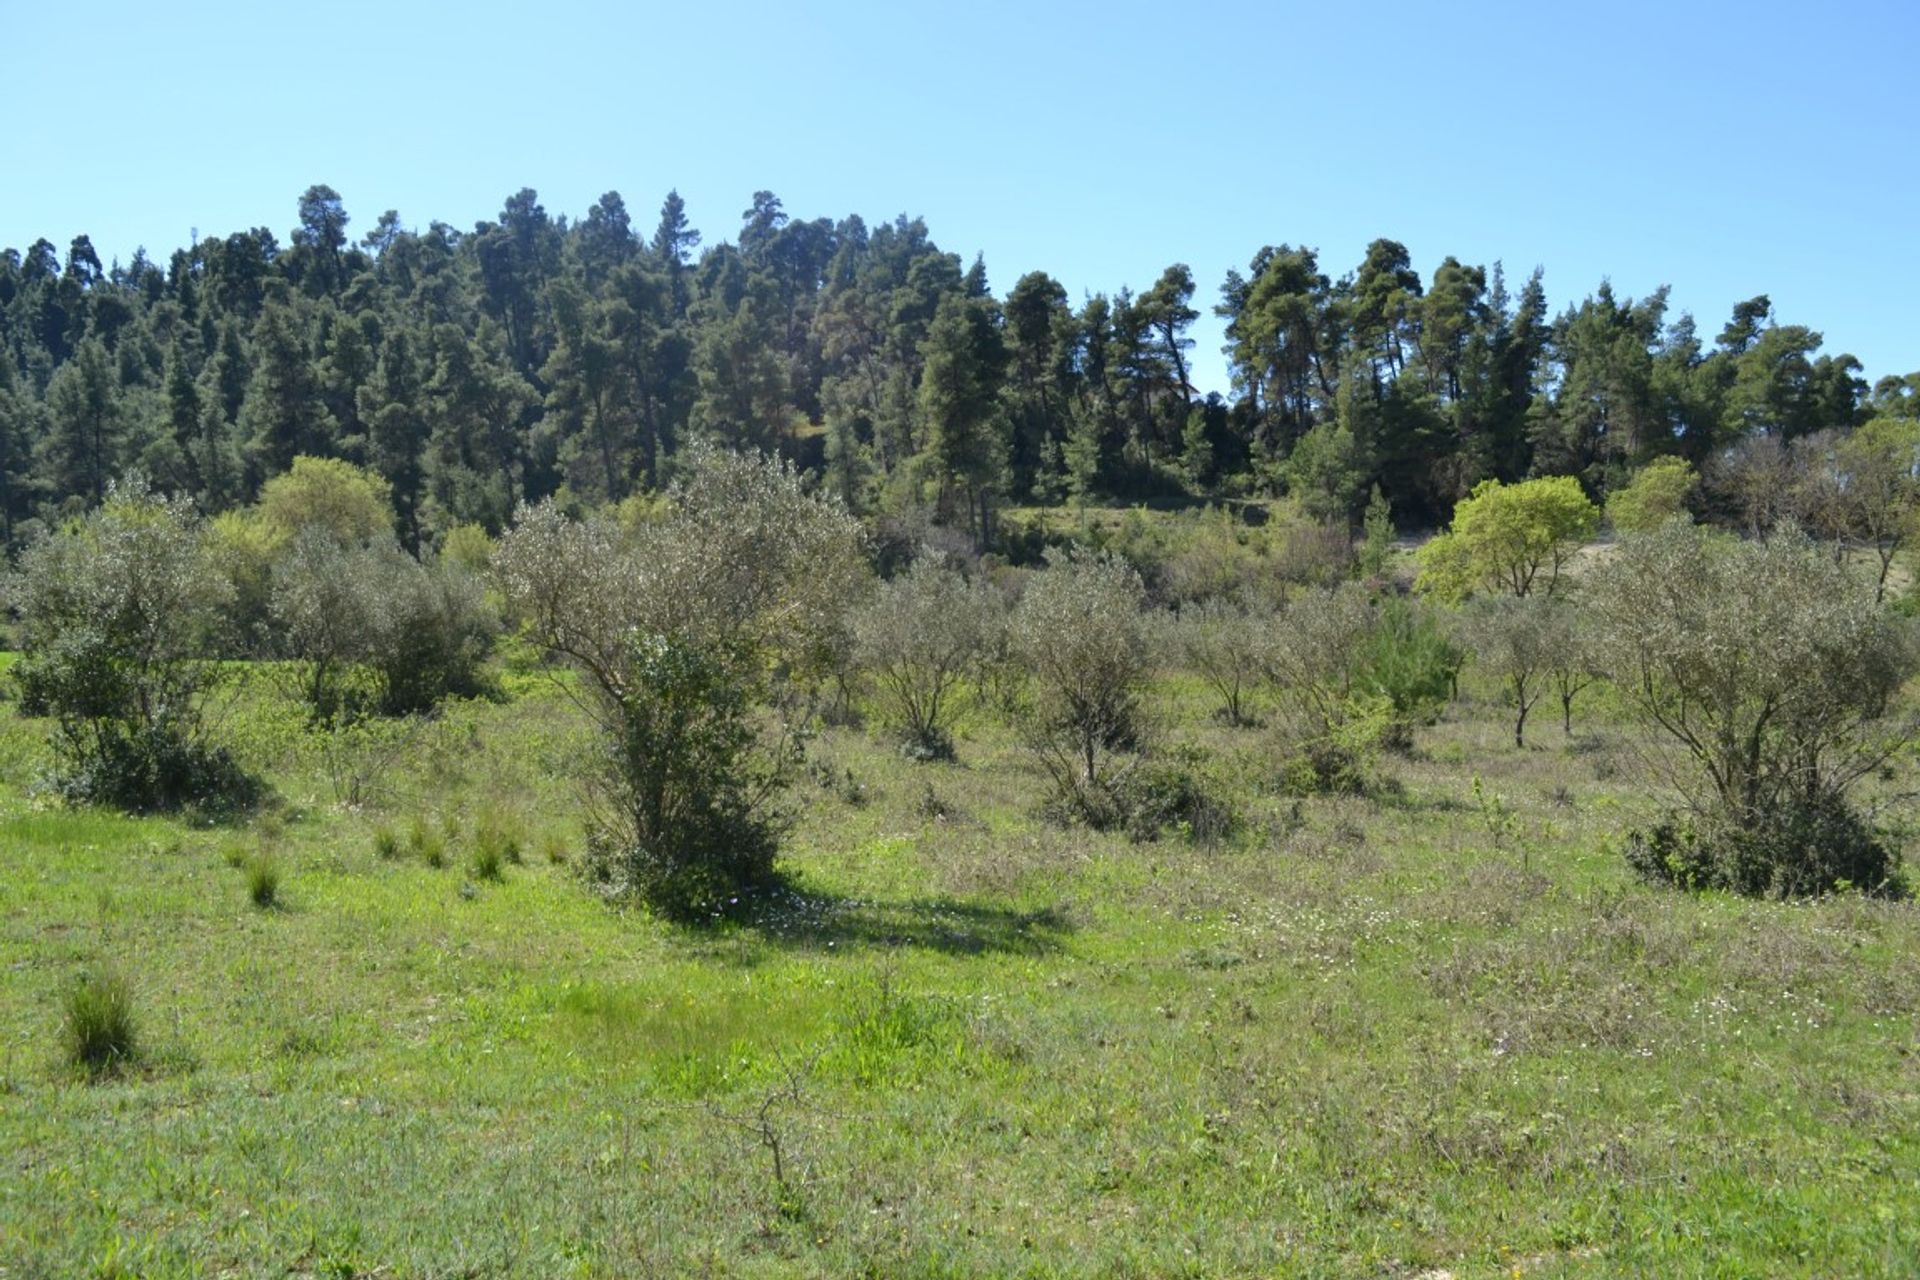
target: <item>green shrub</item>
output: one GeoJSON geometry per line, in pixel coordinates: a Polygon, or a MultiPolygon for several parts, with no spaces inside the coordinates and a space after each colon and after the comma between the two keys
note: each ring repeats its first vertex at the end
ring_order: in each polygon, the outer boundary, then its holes
{"type": "Polygon", "coordinates": [[[54,717],[55,787],[70,800],[108,805],[136,812],[187,809],[221,813],[252,806],[261,788],[211,739],[204,705],[231,672],[213,659],[221,610],[232,590],[208,554],[203,526],[185,499],[160,499],[138,479],[111,489],[102,508],[24,553],[12,600],[21,614],[24,655],[13,669],[23,706],[54,717]]]}
{"type": "Polygon", "coordinates": [[[1722,890],[1755,897],[1801,898],[1849,889],[1887,898],[1907,895],[1898,853],[1839,795],[1821,792],[1780,801],[1750,824],[1740,826],[1701,820],[1689,814],[1675,814],[1649,829],[1630,834],[1625,851],[1629,866],[1646,880],[1690,890],[1722,890]]]}
{"type": "Polygon", "coordinates": [[[1412,745],[1413,728],[1432,724],[1450,700],[1464,656],[1432,609],[1403,598],[1390,598],[1378,607],[1365,647],[1358,683],[1362,689],[1386,698],[1391,708],[1391,722],[1382,742],[1391,750],[1405,750],[1412,745]]]}
{"type": "Polygon", "coordinates": [[[1239,825],[1239,814],[1227,796],[1227,789],[1204,751],[1188,746],[1149,758],[1127,776],[1120,795],[1128,834],[1137,841],[1151,841],[1172,830],[1195,843],[1212,844],[1229,837],[1239,825]]]}
{"type": "Polygon", "coordinates": [[[83,973],[68,990],[64,999],[63,1034],[67,1061],[92,1075],[109,1073],[134,1060],[138,1046],[136,1022],[130,991],[123,977],[111,972],[83,973]]]}

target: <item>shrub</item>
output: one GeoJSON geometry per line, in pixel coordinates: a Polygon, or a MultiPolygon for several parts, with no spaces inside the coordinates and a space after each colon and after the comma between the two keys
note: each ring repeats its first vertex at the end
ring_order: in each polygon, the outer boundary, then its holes
{"type": "Polygon", "coordinates": [[[1128,834],[1137,841],[1152,841],[1171,828],[1195,843],[1212,844],[1231,836],[1240,819],[1206,753],[1194,748],[1182,748],[1148,758],[1126,777],[1118,796],[1128,834]]]}
{"type": "Polygon", "coordinates": [[[1186,663],[1203,678],[1221,702],[1215,714],[1226,723],[1235,727],[1253,725],[1252,696],[1271,660],[1268,650],[1273,638],[1273,609],[1254,599],[1223,600],[1211,599],[1181,610],[1174,631],[1186,663]]]}
{"type": "Polygon", "coordinates": [[[482,668],[498,627],[476,576],[451,560],[423,565],[398,547],[390,535],[359,546],[343,546],[318,528],[301,531],[274,566],[271,608],[282,652],[296,663],[299,693],[316,722],[330,724],[371,711],[397,716],[428,711],[450,696],[471,696],[483,691],[482,668]]]}
{"type": "Polygon", "coordinates": [[[1394,714],[1391,699],[1361,687],[1375,617],[1366,592],[1356,583],[1334,588],[1309,589],[1292,600],[1277,616],[1267,672],[1283,713],[1291,749],[1284,772],[1286,785],[1293,791],[1357,791],[1367,786],[1379,750],[1391,733],[1394,714]]]}
{"type": "Polygon", "coordinates": [[[228,675],[209,655],[230,588],[208,558],[203,527],[186,500],[155,497],[138,479],[111,489],[103,506],[73,526],[27,550],[14,589],[26,654],[14,669],[24,703],[55,718],[56,783],[68,798],[138,811],[192,808],[221,811],[248,806],[258,799],[258,786],[209,735],[205,705],[228,675]]]}
{"type": "Polygon", "coordinates": [[[134,1060],[138,1046],[136,1021],[130,991],[123,977],[111,972],[83,973],[68,990],[64,998],[63,1039],[68,1062],[92,1075],[109,1073],[134,1060]]]}
{"type": "Polygon", "coordinates": [[[1033,578],[1012,617],[1013,650],[1032,681],[1033,698],[1026,725],[1030,746],[1053,782],[1055,808],[1077,814],[1095,826],[1113,825],[1124,812],[1116,790],[1126,771],[1120,757],[1140,747],[1146,729],[1143,695],[1151,664],[1151,649],[1141,608],[1145,594],[1138,574],[1121,558],[1078,550],[1048,552],[1048,568],[1033,578]]]}
{"type": "Polygon", "coordinates": [[[1848,809],[1847,792],[1913,738],[1915,721],[1891,714],[1894,696],[1919,664],[1908,628],[1887,615],[1845,566],[1795,535],[1748,543],[1678,523],[1625,542],[1590,582],[1588,621],[1597,663],[1643,720],[1677,749],[1654,758],[1691,810],[1690,822],[1647,834],[1632,857],[1645,873],[1670,864],[1685,871],[1667,878],[1718,885],[1742,892],[1810,893],[1849,884],[1869,889],[1893,877],[1866,822],[1848,809]]]}
{"type": "Polygon", "coordinates": [[[1403,598],[1391,598],[1377,606],[1365,647],[1358,682],[1369,693],[1386,698],[1392,709],[1392,718],[1383,745],[1403,751],[1411,746],[1414,727],[1433,724],[1451,698],[1464,655],[1433,610],[1403,598]]]}
{"type": "Polygon", "coordinates": [[[1695,815],[1678,814],[1628,837],[1626,855],[1629,865],[1646,880],[1691,890],[1718,889],[1751,896],[1808,897],[1847,887],[1878,896],[1905,896],[1898,853],[1840,796],[1827,791],[1793,798],[1745,827],[1702,820],[1695,815]]]}
{"type": "Polygon", "coordinates": [[[586,871],[607,893],[638,898],[668,915],[704,918],[771,873],[782,819],[774,807],[794,765],[790,727],[757,715],[778,672],[804,662],[832,629],[864,577],[857,525],[842,508],[807,493],[798,475],[778,461],[695,450],[663,516],[626,530],[607,521],[574,522],[549,505],[524,510],[495,553],[495,568],[506,597],[539,645],[568,660],[580,676],[581,701],[599,730],[600,766],[587,781],[591,812],[586,871]]]}
{"type": "Polygon", "coordinates": [[[1670,520],[1687,514],[1687,502],[1699,484],[1699,477],[1687,460],[1674,457],[1654,459],[1638,472],[1629,483],[1608,496],[1605,510],[1608,523],[1620,534],[1651,532],[1670,520]]]}
{"type": "Polygon", "coordinates": [[[960,574],[922,557],[903,574],[882,585],[871,602],[853,616],[853,639],[858,662],[872,679],[886,719],[901,731],[909,755],[922,760],[952,759],[951,721],[974,691],[981,666],[991,652],[996,631],[1003,625],[998,595],[983,583],[971,584],[960,574]]]}

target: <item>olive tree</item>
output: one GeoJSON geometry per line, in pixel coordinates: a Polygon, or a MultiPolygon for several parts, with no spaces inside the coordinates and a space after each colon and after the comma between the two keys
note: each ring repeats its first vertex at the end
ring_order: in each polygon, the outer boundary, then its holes
{"type": "Polygon", "coordinates": [[[791,739],[775,716],[761,714],[779,671],[797,663],[830,632],[845,602],[858,594],[866,571],[857,522],[836,503],[809,493],[794,470],[779,461],[703,450],[694,453],[660,517],[624,527],[612,519],[573,520],[549,503],[523,509],[493,555],[494,572],[510,607],[537,645],[566,660],[579,677],[571,687],[598,731],[598,764],[586,780],[590,811],[588,874],[610,895],[635,897],[670,915],[706,916],[772,874],[781,822],[773,804],[788,779],[791,739]]]}
{"type": "Polygon", "coordinates": [[[358,545],[344,545],[320,527],[303,528],[273,564],[270,613],[275,625],[275,651],[287,660],[295,689],[316,724],[330,725],[371,712],[402,715],[428,711],[449,696],[471,696],[484,690],[482,669],[499,626],[477,576],[463,565],[440,556],[424,564],[405,551],[390,534],[358,545]]]}
{"type": "Polygon", "coordinates": [[[1639,838],[1633,849],[1638,867],[1652,876],[1758,894],[1794,895],[1826,891],[1844,882],[1866,890],[1894,884],[1896,858],[1847,798],[1852,787],[1913,737],[1913,718],[1894,714],[1894,696],[1917,666],[1907,628],[1876,606],[1872,591],[1799,535],[1747,542],[1676,523],[1628,541],[1591,576],[1588,616],[1597,665],[1672,751],[1650,757],[1686,802],[1684,813],[1639,838]]]}
{"type": "Polygon", "coordinates": [[[1524,734],[1529,714],[1549,687],[1557,639],[1553,604],[1545,597],[1495,597],[1478,601],[1468,610],[1463,627],[1464,635],[1481,669],[1498,681],[1507,705],[1514,711],[1514,741],[1516,748],[1525,748],[1524,734]]]}
{"type": "Polygon", "coordinates": [[[1390,697],[1363,685],[1376,616],[1366,590],[1355,582],[1336,587],[1307,589],[1290,600],[1277,616],[1265,674],[1285,715],[1293,752],[1287,764],[1287,783],[1298,791],[1358,791],[1367,785],[1375,755],[1392,730],[1393,708],[1390,697]]]}
{"type": "Polygon", "coordinates": [[[1255,597],[1211,598],[1179,611],[1175,632],[1181,653],[1190,668],[1199,674],[1220,700],[1216,715],[1230,726],[1241,727],[1255,724],[1251,702],[1269,665],[1274,631],[1274,610],[1255,597]]]}
{"type": "Polygon", "coordinates": [[[1048,552],[1046,569],[1033,577],[1012,616],[1011,635],[1013,652],[1031,679],[1032,702],[1026,720],[1032,749],[1054,784],[1056,801],[1088,822],[1104,826],[1125,817],[1119,791],[1127,773],[1127,755],[1140,745],[1146,729],[1143,697],[1152,665],[1152,647],[1144,613],[1145,591],[1138,573],[1121,557],[1078,549],[1048,552]]]}
{"type": "Polygon", "coordinates": [[[977,688],[976,680],[1003,623],[999,597],[984,582],[974,583],[931,558],[921,558],[904,573],[885,583],[852,619],[854,649],[859,666],[870,675],[886,718],[902,733],[909,754],[923,761],[953,758],[951,723],[977,688]]]}
{"type": "Polygon", "coordinates": [[[26,550],[11,588],[25,654],[14,670],[24,709],[53,717],[59,786],[69,798],[141,811],[191,808],[220,809],[251,800],[258,788],[211,737],[207,703],[231,671],[210,657],[231,588],[209,558],[204,526],[185,499],[159,497],[138,478],[109,488],[100,509],[26,550]]]}

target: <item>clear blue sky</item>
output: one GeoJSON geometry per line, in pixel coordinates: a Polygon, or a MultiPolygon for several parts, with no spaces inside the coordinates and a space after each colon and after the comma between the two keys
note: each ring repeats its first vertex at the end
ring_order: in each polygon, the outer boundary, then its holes
{"type": "MultiPolygon", "coordinates": [[[[1783,321],[1809,324],[1864,361],[1869,378],[1920,369],[1920,5],[1905,2],[1505,4],[1084,3],[832,4],[405,3],[0,3],[9,51],[0,100],[11,155],[0,180],[0,246],[89,233],[104,258],[165,254],[189,238],[265,224],[286,239],[300,191],[318,181],[342,192],[357,236],[390,206],[411,226],[492,218],[510,192],[534,186],[550,213],[578,217],[601,192],[616,188],[649,232],[665,190],[677,185],[708,242],[732,237],[755,189],[772,189],[795,217],[924,215],[938,243],[969,258],[983,251],[997,292],[1031,268],[1050,270],[1073,295],[1149,285],[1170,261],[1189,262],[1208,310],[1224,275],[1268,242],[1316,246],[1330,275],[1349,270],[1377,235],[1403,240],[1426,276],[1444,255],[1505,266],[1514,282],[1541,264],[1555,310],[1610,279],[1634,297],[1665,283],[1711,337],[1735,301],[1766,291],[1783,321]]],[[[1216,320],[1197,328],[1196,382],[1225,388],[1216,320]]]]}

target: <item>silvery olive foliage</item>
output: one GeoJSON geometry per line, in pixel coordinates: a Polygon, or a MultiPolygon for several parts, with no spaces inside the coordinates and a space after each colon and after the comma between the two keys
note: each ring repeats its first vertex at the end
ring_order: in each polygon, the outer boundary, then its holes
{"type": "Polygon", "coordinates": [[[1842,880],[1861,888],[1878,888],[1894,875],[1893,859],[1846,801],[1851,788],[1913,737],[1915,722],[1893,710],[1894,695],[1919,666],[1909,626],[1876,605],[1873,592],[1826,552],[1790,531],[1764,541],[1740,540],[1676,522],[1652,534],[1627,539],[1587,583],[1588,627],[1596,663],[1622,695],[1674,750],[1651,758],[1686,801],[1690,835],[1668,838],[1665,862],[1688,861],[1687,879],[1753,893],[1823,892],[1842,880]]]}
{"type": "Polygon", "coordinates": [[[1012,616],[1012,650],[1029,677],[1031,701],[1026,714],[1029,742],[1055,785],[1056,800],[1082,817],[1099,824],[1110,818],[1131,757],[1146,733],[1145,686],[1154,664],[1149,622],[1143,612],[1145,591],[1139,575],[1123,558],[1076,549],[1048,552],[1046,569],[1033,577],[1012,616]]]}
{"type": "Polygon", "coordinates": [[[931,557],[922,557],[902,574],[881,585],[870,600],[852,616],[852,631],[857,662],[869,678],[884,718],[902,734],[908,753],[925,760],[953,758],[952,722],[979,694],[979,678],[1007,621],[1000,595],[984,581],[972,581],[931,557]]]}
{"type": "Polygon", "coordinates": [[[424,564],[400,548],[390,536],[347,545],[319,527],[302,529],[273,564],[270,608],[279,653],[292,660],[298,691],[316,721],[329,724],[367,712],[397,715],[428,711],[448,696],[470,696],[484,691],[482,668],[499,626],[477,576],[459,562],[439,557],[424,564]]]}
{"type": "Polygon", "coordinates": [[[845,603],[861,594],[867,572],[857,523],[838,503],[808,492],[792,468],[776,460],[706,450],[695,455],[660,516],[625,527],[605,518],[575,520],[549,504],[524,509],[495,552],[494,572],[511,610],[535,641],[578,671],[580,700],[599,728],[600,764],[588,782],[594,813],[588,872],[611,895],[637,897],[672,915],[707,916],[771,874],[781,821],[773,805],[788,777],[792,739],[765,704],[778,675],[806,662],[832,636],[845,603]]]}
{"type": "Polygon", "coordinates": [[[1272,647],[1276,638],[1275,609],[1257,596],[1211,598],[1181,609],[1173,631],[1186,664],[1200,676],[1219,699],[1217,716],[1230,726],[1243,727],[1255,723],[1254,696],[1273,660],[1272,647]]]}
{"type": "Polygon", "coordinates": [[[160,497],[137,477],[110,487],[100,508],[26,550],[11,586],[25,654],[14,670],[26,710],[53,717],[58,786],[69,798],[141,811],[192,807],[218,809],[250,801],[258,789],[209,736],[208,699],[228,677],[228,669],[210,658],[232,588],[210,561],[203,524],[185,499],[160,497]]]}

